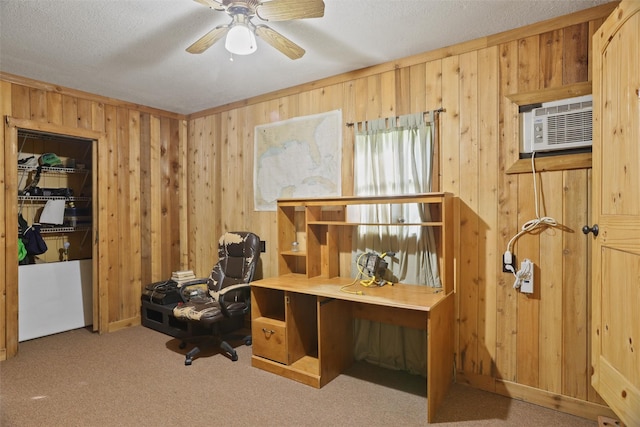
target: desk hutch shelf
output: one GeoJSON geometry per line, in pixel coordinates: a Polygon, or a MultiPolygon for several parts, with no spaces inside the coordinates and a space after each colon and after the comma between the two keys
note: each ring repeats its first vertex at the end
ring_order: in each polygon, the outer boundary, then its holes
{"type": "Polygon", "coordinates": [[[287,199],[278,201],[277,211],[279,276],[252,282],[252,308],[253,366],[320,389],[353,363],[353,318],[360,318],[390,323],[422,330],[427,333],[427,419],[431,421],[452,380],[454,307],[453,290],[453,251],[455,234],[452,197],[450,193],[428,193],[415,195],[375,197],[338,197],[311,199],[287,199]],[[351,272],[352,237],[357,228],[366,225],[389,227],[419,226],[431,228],[434,234],[442,288],[399,283],[366,289],[359,292],[343,292],[341,288],[352,283],[351,272]],[[411,223],[391,214],[389,222],[367,223],[360,221],[359,209],[367,205],[379,205],[390,213],[404,211],[396,207],[409,203],[418,205],[429,221],[411,223]]]}
{"type": "Polygon", "coordinates": [[[358,226],[402,227],[413,226],[428,227],[432,229],[435,236],[443,288],[446,293],[453,291],[452,282],[452,263],[443,262],[452,258],[452,195],[448,193],[427,193],[414,195],[363,197],[341,197],[310,199],[283,199],[278,201],[277,212],[279,275],[297,273],[312,277],[350,277],[350,266],[340,266],[340,253],[350,252],[351,234],[358,226]],[[430,221],[414,223],[407,222],[393,213],[397,207],[404,204],[416,204],[429,215],[430,221]],[[360,221],[359,216],[360,208],[367,205],[377,205],[388,210],[392,219],[387,222],[373,223],[360,221]],[[349,246],[345,248],[341,243],[346,240],[349,246]]]}

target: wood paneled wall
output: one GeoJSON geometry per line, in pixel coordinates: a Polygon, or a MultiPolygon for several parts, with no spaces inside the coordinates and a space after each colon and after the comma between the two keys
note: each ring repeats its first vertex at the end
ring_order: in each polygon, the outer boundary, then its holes
{"type": "MultiPolygon", "coordinates": [[[[192,115],[189,122],[188,152],[189,260],[200,274],[207,273],[215,256],[215,241],[224,230],[247,229],[256,232],[267,244],[267,252],[262,254],[260,275],[267,277],[277,274],[275,213],[253,211],[253,156],[254,126],[341,108],[345,123],[443,108],[440,118],[441,132],[439,190],[452,192],[459,197],[456,220],[460,222],[460,242],[456,249],[457,295],[456,361],[457,381],[592,418],[608,410],[590,386],[589,336],[589,260],[588,241],[580,230],[588,221],[591,168],[582,166],[537,173],[540,214],[555,217],[560,227],[520,237],[513,248],[518,260],[529,258],[536,264],[535,293],[528,296],[513,290],[513,275],[502,273],[501,258],[508,242],[525,222],[536,217],[532,173],[506,173],[519,160],[518,106],[507,95],[559,89],[590,80],[591,36],[616,4],[610,4],[539,24],[293,88],[192,115]]],[[[353,130],[345,125],[343,136],[343,195],[353,194],[353,130]]]]}
{"type": "MultiPolygon", "coordinates": [[[[186,196],[184,167],[187,123],[183,116],[42,83],[6,74],[0,74],[0,115],[30,121],[36,126],[41,125],[64,134],[65,130],[88,129],[102,136],[94,158],[98,180],[98,212],[94,212],[94,222],[103,224],[94,238],[99,259],[100,303],[99,325],[93,327],[105,332],[140,323],[140,300],[142,285],[170,277],[172,271],[187,268],[186,244],[181,246],[181,234],[186,232],[179,218],[184,217],[186,196]]],[[[0,359],[13,356],[17,349],[17,236],[17,218],[16,157],[17,143],[6,140],[7,131],[0,135],[3,148],[0,152],[0,161],[4,166],[1,176],[4,189],[1,193],[3,212],[0,216],[0,234],[4,237],[0,250],[1,279],[0,288],[0,359]]]]}

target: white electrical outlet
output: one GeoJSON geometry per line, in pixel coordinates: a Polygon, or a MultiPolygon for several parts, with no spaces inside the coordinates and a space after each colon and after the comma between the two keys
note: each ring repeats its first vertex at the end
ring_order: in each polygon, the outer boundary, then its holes
{"type": "Polygon", "coordinates": [[[534,291],[534,266],[533,262],[528,259],[526,259],[521,262],[521,267],[519,273],[521,278],[521,282],[520,291],[523,293],[532,294],[534,291]]]}

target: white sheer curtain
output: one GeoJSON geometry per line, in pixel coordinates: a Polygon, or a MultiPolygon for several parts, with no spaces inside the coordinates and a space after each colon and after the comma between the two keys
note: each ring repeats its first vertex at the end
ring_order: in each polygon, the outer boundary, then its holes
{"type": "MultiPolygon", "coordinates": [[[[359,196],[412,194],[432,191],[431,187],[435,126],[432,112],[429,120],[425,121],[423,112],[418,114],[400,117],[395,127],[388,127],[385,118],[363,124],[363,129],[357,129],[355,139],[354,172],[355,194],[359,196]]],[[[386,258],[395,281],[437,287],[441,287],[433,233],[430,229],[418,226],[360,226],[355,236],[354,264],[360,253],[372,251],[382,253],[391,251],[397,254],[392,258],[386,258]]],[[[405,370],[417,374],[426,375],[426,339],[424,331],[417,330],[358,319],[355,323],[355,360],[365,360],[388,368],[405,370]]],[[[429,221],[429,212],[414,204],[393,206],[387,205],[370,205],[360,210],[361,222],[415,223],[429,221]]]]}

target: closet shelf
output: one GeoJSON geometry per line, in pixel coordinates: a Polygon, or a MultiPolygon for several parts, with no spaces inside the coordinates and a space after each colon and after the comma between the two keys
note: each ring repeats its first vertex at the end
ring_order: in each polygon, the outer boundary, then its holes
{"type": "MultiPolygon", "coordinates": [[[[87,174],[91,171],[87,169],[71,168],[61,167],[41,166],[41,172],[51,173],[66,174],[72,174],[76,173],[87,174]]],[[[27,172],[36,171],[38,167],[29,165],[22,165],[18,164],[18,170],[22,172],[27,172]]]]}
{"type": "Polygon", "coordinates": [[[68,233],[71,232],[88,231],[92,228],[89,226],[75,226],[77,227],[69,226],[45,227],[44,226],[40,228],[40,233],[43,234],[68,233]]]}
{"type": "Polygon", "coordinates": [[[63,200],[69,202],[87,202],[91,201],[91,197],[81,196],[66,197],[62,196],[25,196],[19,195],[18,198],[19,201],[28,201],[36,203],[45,203],[50,200],[63,200]]]}

